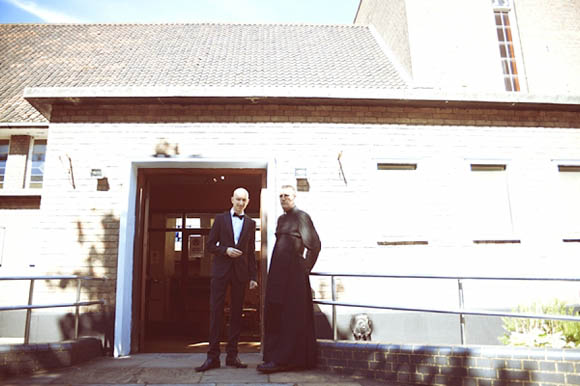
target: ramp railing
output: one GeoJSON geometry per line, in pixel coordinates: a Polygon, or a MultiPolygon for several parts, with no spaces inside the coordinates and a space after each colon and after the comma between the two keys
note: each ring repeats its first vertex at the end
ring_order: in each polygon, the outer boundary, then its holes
{"type": "Polygon", "coordinates": [[[5,281],[30,281],[28,296],[28,304],[24,305],[0,306],[0,311],[5,311],[26,310],[26,319],[24,329],[24,344],[28,344],[30,336],[30,329],[32,310],[37,309],[57,308],[70,307],[75,307],[74,328],[74,339],[78,339],[79,327],[79,321],[80,307],[99,304],[104,306],[105,302],[103,299],[92,301],[80,301],[81,291],[83,281],[94,280],[107,280],[106,277],[99,278],[95,277],[71,275],[60,275],[58,276],[0,276],[0,282],[5,281]],[[69,303],[39,304],[33,304],[33,299],[34,285],[36,280],[76,280],[77,284],[76,289],[76,301],[69,303]]]}
{"type": "Polygon", "coordinates": [[[548,282],[552,281],[567,282],[580,282],[580,278],[566,277],[507,277],[475,276],[450,276],[428,275],[392,275],[370,274],[342,273],[310,272],[310,276],[319,276],[330,277],[331,281],[331,300],[313,299],[314,303],[332,306],[332,321],[333,339],[337,341],[338,335],[338,329],[336,319],[336,306],[391,310],[430,313],[453,314],[459,315],[461,342],[462,345],[466,344],[465,327],[465,315],[487,316],[551,320],[556,320],[576,322],[580,322],[580,316],[566,315],[503,312],[479,309],[464,309],[464,296],[463,285],[464,281],[472,280],[483,281],[541,281],[548,282]],[[458,295],[459,303],[457,308],[403,307],[396,305],[343,302],[337,301],[336,282],[335,277],[368,278],[403,279],[421,279],[444,280],[457,280],[458,295]]]}

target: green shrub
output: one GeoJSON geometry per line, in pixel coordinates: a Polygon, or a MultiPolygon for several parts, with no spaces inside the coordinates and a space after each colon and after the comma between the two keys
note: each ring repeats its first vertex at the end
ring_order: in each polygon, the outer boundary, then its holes
{"type": "MultiPolygon", "coordinates": [[[[499,338],[502,343],[507,345],[563,348],[571,348],[580,347],[580,322],[571,322],[565,321],[506,317],[502,318],[505,335],[499,338]]],[[[574,315],[573,307],[568,306],[564,301],[554,299],[551,304],[543,304],[533,303],[528,306],[519,305],[512,311],[518,313],[526,313],[556,315],[574,315]]]]}

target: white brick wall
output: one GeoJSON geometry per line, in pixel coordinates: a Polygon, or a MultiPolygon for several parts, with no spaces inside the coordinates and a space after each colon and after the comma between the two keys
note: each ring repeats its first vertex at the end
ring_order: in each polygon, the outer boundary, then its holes
{"type": "MultiPolygon", "coordinates": [[[[557,168],[554,159],[580,160],[580,132],[573,129],[521,127],[432,126],[392,124],[250,123],[192,123],[184,124],[51,124],[41,209],[37,215],[39,231],[33,235],[38,251],[35,272],[72,273],[115,276],[117,267],[118,222],[126,201],[125,192],[130,161],[150,158],[160,137],[179,145],[181,157],[222,158],[226,153],[230,159],[243,161],[249,158],[275,159],[277,182],[292,180],[295,167],[307,167],[311,191],[298,193],[298,205],[310,213],[322,239],[323,248],[316,270],[407,274],[492,275],[571,275],[578,270],[579,243],[562,243],[558,223],[557,168]],[[417,163],[426,187],[420,204],[425,210],[422,224],[428,245],[378,246],[381,209],[384,198],[376,188],[376,163],[386,160],[411,160],[417,163]],[[522,244],[476,245],[471,241],[480,237],[468,231],[474,220],[466,216],[469,199],[465,194],[469,163],[466,159],[507,160],[509,186],[516,236],[522,244]],[[95,179],[90,177],[91,168],[101,168],[110,185],[110,191],[97,191],[95,179]],[[67,156],[72,160],[75,188],[71,185],[67,156]],[[340,172],[337,158],[340,151],[346,185],[340,172]]],[[[343,299],[390,302],[419,305],[456,307],[455,285],[426,282],[402,283],[398,282],[356,281],[343,279],[343,299]],[[386,293],[398,295],[385,298],[386,293]]],[[[471,307],[508,307],[550,294],[578,303],[580,294],[577,284],[555,287],[495,285],[493,290],[477,283],[470,286],[466,296],[471,307]],[[503,292],[513,290],[509,296],[503,292]]],[[[6,270],[20,258],[19,243],[12,243],[5,251],[6,270]]],[[[99,289],[114,302],[114,282],[99,289]]],[[[53,286],[46,291],[71,291],[72,287],[61,289],[53,286]]],[[[11,220],[4,220],[11,230],[18,226],[11,220]]],[[[320,280],[314,279],[313,286],[320,291],[320,280]]],[[[268,216],[275,219],[280,213],[280,208],[268,216]]]]}
{"type": "Polygon", "coordinates": [[[353,270],[353,265],[371,268],[375,272],[521,275],[568,274],[576,247],[562,244],[560,234],[554,230],[558,220],[554,208],[558,198],[550,181],[557,179],[557,168],[550,159],[580,159],[580,133],[567,129],[475,127],[438,127],[390,125],[278,124],[150,124],[102,125],[61,124],[52,126],[40,226],[51,235],[43,238],[39,262],[49,262],[51,268],[66,271],[91,267],[97,274],[115,266],[114,247],[119,235],[103,230],[103,224],[110,224],[113,231],[124,201],[122,194],[129,161],[150,157],[155,143],[160,136],[179,144],[183,157],[193,153],[213,159],[229,153],[231,158],[243,160],[246,154],[277,159],[279,180],[292,179],[295,166],[308,167],[310,192],[299,194],[299,205],[311,214],[320,232],[324,247],[317,270],[353,270]],[[423,220],[429,246],[410,246],[380,247],[376,245],[378,233],[364,225],[380,212],[381,203],[373,188],[376,177],[376,161],[386,158],[415,159],[423,171],[428,189],[424,198],[430,208],[423,220]],[[471,219],[465,218],[466,208],[470,203],[462,194],[469,164],[465,158],[509,160],[508,174],[516,235],[522,240],[522,245],[473,245],[472,240],[479,237],[468,232],[471,219]],[[90,178],[91,167],[103,167],[111,188],[108,192],[96,192],[96,180],[90,178]],[[72,158],[76,188],[72,189],[59,158],[65,152],[72,158]],[[342,181],[337,158],[340,150],[348,186],[342,181]]]}
{"type": "Polygon", "coordinates": [[[578,95],[580,91],[580,78],[578,74],[580,70],[580,10],[580,2],[573,0],[563,0],[555,2],[549,2],[538,0],[515,0],[515,8],[521,44],[524,56],[528,87],[531,93],[542,94],[567,94],[578,95]]]}
{"type": "Polygon", "coordinates": [[[409,35],[415,84],[448,89],[470,89],[490,91],[503,91],[504,87],[501,78],[501,69],[492,9],[488,1],[469,1],[455,0],[443,2],[435,2],[424,0],[409,0],[407,4],[409,35]]]}

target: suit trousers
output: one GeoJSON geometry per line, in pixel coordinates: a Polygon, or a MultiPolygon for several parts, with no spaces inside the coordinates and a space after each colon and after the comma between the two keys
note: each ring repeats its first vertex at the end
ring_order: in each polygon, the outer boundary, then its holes
{"type": "Polygon", "coordinates": [[[230,287],[230,319],[226,352],[228,357],[236,358],[238,351],[238,343],[241,331],[242,311],[246,288],[249,282],[243,282],[238,279],[232,267],[223,277],[212,277],[210,287],[210,326],[208,359],[218,359],[220,354],[220,334],[223,321],[225,299],[228,287],[230,287]]]}

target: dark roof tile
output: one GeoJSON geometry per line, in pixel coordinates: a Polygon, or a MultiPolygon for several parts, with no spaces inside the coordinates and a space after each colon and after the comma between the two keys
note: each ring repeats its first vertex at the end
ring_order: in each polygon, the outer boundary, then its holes
{"type": "Polygon", "coordinates": [[[388,89],[407,88],[406,83],[367,27],[351,25],[230,24],[3,24],[0,31],[0,122],[44,122],[44,118],[22,98],[23,88],[30,87],[203,87],[335,88],[388,89]]]}

